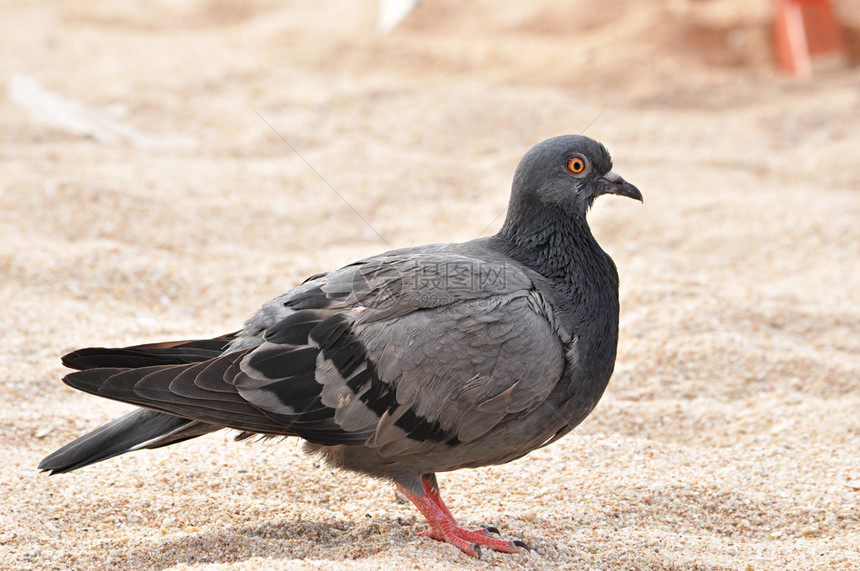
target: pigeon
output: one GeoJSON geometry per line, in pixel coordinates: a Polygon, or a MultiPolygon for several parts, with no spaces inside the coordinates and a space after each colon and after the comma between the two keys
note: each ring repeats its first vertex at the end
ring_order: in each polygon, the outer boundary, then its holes
{"type": "Polygon", "coordinates": [[[44,458],[37,468],[56,475],[135,450],[163,447],[225,428],[239,431],[237,438],[285,436],[302,437],[307,452],[320,456],[331,466],[390,481],[425,516],[429,527],[420,535],[452,544],[466,554],[480,557],[482,548],[509,553],[530,547],[521,540],[504,540],[492,525],[475,530],[461,528],[440,495],[436,473],[511,462],[566,435],[594,410],[614,370],[619,319],[618,274],[613,260],[598,246],[585,217],[597,196],[610,193],[643,201],[640,191],[612,170],[611,155],[601,143],[582,135],[564,135],[545,140],[528,150],[515,170],[505,223],[496,235],[458,243],[395,249],[313,277],[265,304],[236,332],[210,339],[156,343],[119,348],[84,348],[63,356],[64,365],[75,370],[62,379],[72,388],[141,407],[84,435],[44,458]]]}

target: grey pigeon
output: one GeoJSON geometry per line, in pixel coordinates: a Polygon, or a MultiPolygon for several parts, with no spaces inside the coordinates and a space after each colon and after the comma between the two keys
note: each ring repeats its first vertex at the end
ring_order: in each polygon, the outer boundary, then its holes
{"type": "Polygon", "coordinates": [[[435,473],[509,462],[560,438],[580,423],[596,406],[614,370],[619,321],[618,276],[613,260],[597,245],[585,217],[597,195],[614,194],[642,200],[640,191],[611,170],[611,158],[604,145],[584,136],[568,135],[548,139],[528,150],[516,169],[506,221],[497,235],[456,244],[439,244],[390,251],[314,277],[263,305],[238,332],[207,340],[158,343],[121,348],[85,348],[63,356],[63,364],[75,370],[62,380],[73,388],[142,407],[94,430],[45,457],[38,469],[62,474],[136,449],[161,447],[224,428],[240,430],[237,440],[258,434],[302,437],[309,452],[322,456],[330,465],[393,481],[426,518],[430,526],[422,535],[453,544],[467,554],[480,556],[482,547],[510,553],[527,544],[498,538],[492,526],[473,531],[460,528],[440,496],[435,473]]]}

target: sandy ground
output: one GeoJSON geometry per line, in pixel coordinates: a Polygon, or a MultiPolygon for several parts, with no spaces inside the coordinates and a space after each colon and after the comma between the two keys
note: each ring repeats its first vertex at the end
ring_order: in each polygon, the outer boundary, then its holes
{"type": "MultiPolygon", "coordinates": [[[[779,76],[768,64],[766,9],[739,11],[740,1],[605,1],[502,3],[426,0],[390,37],[376,35],[374,2],[199,1],[34,3],[10,0],[0,10],[0,81],[10,89],[0,100],[0,333],[0,567],[7,569],[299,569],[454,568],[551,569],[858,569],[860,558],[860,68],[822,72],[809,84],[779,76]],[[591,226],[623,276],[621,337],[615,377],[597,410],[572,436],[509,465],[440,475],[443,490],[456,514],[468,525],[491,523],[536,547],[536,553],[471,560],[449,546],[413,536],[425,525],[413,506],[397,502],[390,484],[332,471],[303,455],[297,442],[234,443],[222,432],[162,450],[132,454],[64,476],[46,477],[34,469],[44,454],[129,408],[64,388],[59,355],[77,347],[208,336],[233,330],[262,303],[308,275],[393,247],[469,239],[498,229],[514,167],[523,152],[540,139],[585,129],[613,151],[617,171],[644,190],[645,204],[607,197],[593,209],[591,226]],[[112,138],[84,136],[41,123],[14,100],[11,86],[23,76],[129,129],[112,138]]],[[[846,23],[855,62],[860,12],[836,1],[846,23]]]]}

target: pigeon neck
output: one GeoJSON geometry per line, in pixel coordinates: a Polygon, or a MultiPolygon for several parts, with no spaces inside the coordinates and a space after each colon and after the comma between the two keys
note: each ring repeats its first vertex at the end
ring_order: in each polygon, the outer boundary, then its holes
{"type": "Polygon", "coordinates": [[[549,216],[545,215],[528,223],[506,221],[498,236],[515,244],[523,257],[522,261],[548,278],[568,284],[583,284],[610,274],[601,271],[609,258],[596,242],[584,217],[571,217],[566,214],[557,213],[549,216]],[[588,270],[597,268],[597,272],[588,270]]]}

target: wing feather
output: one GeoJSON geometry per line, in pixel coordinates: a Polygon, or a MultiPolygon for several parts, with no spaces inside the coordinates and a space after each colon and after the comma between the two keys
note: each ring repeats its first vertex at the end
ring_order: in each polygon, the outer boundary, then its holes
{"type": "Polygon", "coordinates": [[[240,394],[250,402],[294,427],[299,434],[311,411],[315,430],[329,426],[331,443],[349,443],[365,436],[364,443],[386,454],[413,453],[429,443],[470,441],[486,433],[506,418],[531,410],[544,401],[561,378],[564,367],[564,347],[548,317],[536,309],[534,285],[527,271],[502,262],[492,263],[461,256],[414,254],[404,257],[379,258],[330,273],[305,286],[316,300],[311,304],[298,303],[288,295],[282,303],[293,308],[306,307],[268,325],[261,335],[266,341],[244,359],[241,366],[248,377],[237,380],[240,394]],[[306,351],[300,368],[289,360],[300,351],[306,351]],[[541,363],[532,361],[535,353],[543,356],[541,363]],[[306,372],[302,375],[290,373],[295,367],[306,372]],[[297,349],[296,342],[306,343],[306,349],[297,349]],[[327,304],[320,303],[322,293],[327,296],[327,304]]]}

